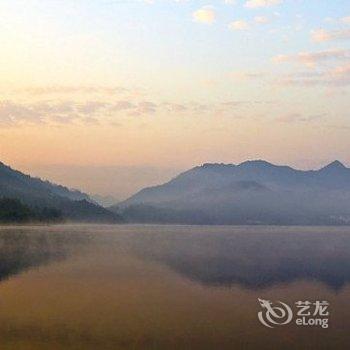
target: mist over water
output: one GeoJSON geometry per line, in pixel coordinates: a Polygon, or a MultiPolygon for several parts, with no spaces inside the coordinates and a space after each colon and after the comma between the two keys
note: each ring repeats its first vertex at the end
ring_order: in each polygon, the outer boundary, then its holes
{"type": "Polygon", "coordinates": [[[350,341],[348,333],[350,310],[348,303],[350,274],[350,240],[349,229],[345,227],[266,227],[120,225],[61,225],[63,226],[0,227],[0,344],[3,349],[230,349],[295,349],[295,344],[300,349],[344,349],[350,341]],[[330,329],[312,327],[299,328],[292,324],[270,330],[260,324],[257,317],[260,308],[258,298],[275,301],[281,300],[291,305],[298,300],[326,300],[330,302],[330,329]]]}

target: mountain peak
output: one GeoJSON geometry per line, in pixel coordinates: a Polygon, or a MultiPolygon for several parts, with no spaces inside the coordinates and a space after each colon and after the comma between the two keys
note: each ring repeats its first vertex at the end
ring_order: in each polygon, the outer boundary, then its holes
{"type": "Polygon", "coordinates": [[[200,166],[198,167],[200,168],[204,168],[202,169],[208,168],[206,169],[215,168],[227,168],[236,166],[234,164],[218,163],[205,163],[200,166]]]}
{"type": "Polygon", "coordinates": [[[330,170],[334,169],[338,170],[347,169],[344,165],[344,164],[339,161],[340,160],[336,160],[332,162],[326,166],[321,169],[322,170],[330,170]]]}
{"type": "Polygon", "coordinates": [[[252,166],[269,167],[274,166],[273,164],[268,162],[264,160],[258,159],[260,160],[250,160],[240,163],[239,166],[252,166]]]}

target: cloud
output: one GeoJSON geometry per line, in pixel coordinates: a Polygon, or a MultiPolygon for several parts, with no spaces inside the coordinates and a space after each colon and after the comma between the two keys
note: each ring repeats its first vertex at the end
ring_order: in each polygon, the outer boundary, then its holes
{"type": "Polygon", "coordinates": [[[194,12],[193,11],[192,17],[193,15],[193,20],[196,22],[207,24],[211,24],[215,21],[216,15],[216,13],[213,7],[211,6],[203,6],[203,7],[194,12]]]}
{"type": "Polygon", "coordinates": [[[244,20],[237,20],[232,22],[228,24],[229,29],[234,30],[248,30],[249,28],[249,24],[244,20]]]}
{"type": "Polygon", "coordinates": [[[252,80],[259,79],[264,77],[264,74],[259,72],[252,72],[239,71],[235,72],[231,72],[229,75],[235,80],[241,81],[248,80],[252,80]]]}
{"type": "Polygon", "coordinates": [[[269,18],[268,18],[264,16],[255,16],[254,19],[255,22],[259,24],[265,24],[269,23],[269,18]]]}
{"type": "MultiPolygon", "coordinates": [[[[21,124],[45,124],[51,121],[51,122],[70,123],[85,116],[83,115],[79,115],[78,110],[79,105],[78,105],[71,101],[61,101],[54,103],[45,101],[33,103],[25,103],[10,101],[0,101],[0,125],[7,125],[11,126],[21,124]]],[[[85,117],[90,117],[87,113],[85,117]]]]}
{"type": "Polygon", "coordinates": [[[328,77],[332,85],[343,86],[345,86],[350,85],[350,63],[347,63],[347,64],[339,66],[333,69],[328,73],[328,77]]]}
{"type": "Polygon", "coordinates": [[[307,122],[313,122],[322,119],[328,115],[326,113],[310,115],[306,116],[299,113],[290,113],[276,119],[276,121],[287,123],[307,122]]]}
{"type": "Polygon", "coordinates": [[[292,55],[281,55],[275,56],[272,60],[276,63],[288,63],[299,64],[308,68],[314,68],[311,71],[291,73],[286,75],[280,75],[274,82],[287,86],[329,86],[338,87],[350,85],[350,49],[333,49],[316,52],[303,52],[292,55]]]}
{"type": "MultiPolygon", "coordinates": [[[[204,114],[215,116],[221,114],[231,114],[233,110],[255,104],[266,103],[261,101],[230,101],[226,102],[220,101],[205,104],[193,101],[181,103],[170,101],[157,102],[149,100],[139,100],[135,98],[131,100],[127,99],[116,100],[98,100],[94,99],[82,101],[83,100],[45,100],[33,102],[29,102],[22,100],[0,100],[0,127],[14,127],[44,125],[51,126],[74,125],[78,126],[85,125],[119,125],[121,118],[140,117],[145,117],[154,115],[159,112],[159,115],[186,116],[196,115],[200,116],[204,114]]],[[[258,78],[260,73],[243,73],[250,79],[258,78]]]]}
{"type": "Polygon", "coordinates": [[[289,74],[283,77],[283,76],[278,79],[277,83],[281,85],[288,86],[296,86],[311,87],[315,86],[336,87],[342,87],[350,85],[350,64],[349,63],[342,65],[320,72],[305,72],[289,74]]]}
{"type": "Polygon", "coordinates": [[[110,110],[115,111],[120,111],[134,109],[138,107],[133,103],[129,101],[125,100],[120,100],[122,101],[118,101],[110,106],[110,110]]]}
{"type": "Polygon", "coordinates": [[[40,123],[41,119],[32,109],[27,107],[20,104],[17,104],[11,101],[0,101],[0,125],[11,125],[16,122],[27,121],[29,122],[33,120],[40,123]]]}
{"type": "Polygon", "coordinates": [[[317,42],[325,42],[339,40],[343,40],[350,39],[350,29],[346,29],[338,30],[328,31],[322,28],[314,30],[310,31],[312,41],[317,42]]]}
{"type": "Polygon", "coordinates": [[[270,105],[275,103],[275,101],[261,100],[232,100],[234,101],[230,101],[222,102],[221,104],[222,106],[231,107],[253,106],[260,105],[270,105]]]}
{"type": "Polygon", "coordinates": [[[84,117],[86,118],[82,118],[82,122],[86,124],[92,125],[96,125],[100,124],[100,122],[97,118],[89,117],[84,117]]]}
{"type": "Polygon", "coordinates": [[[167,111],[172,112],[183,112],[187,110],[188,110],[188,108],[187,106],[183,104],[173,103],[166,102],[162,104],[166,109],[167,111]]]}
{"type": "Polygon", "coordinates": [[[15,92],[27,93],[33,95],[43,95],[66,94],[91,94],[96,93],[107,94],[111,94],[109,95],[124,93],[129,91],[127,88],[118,86],[111,87],[105,86],[62,86],[56,85],[58,86],[30,87],[20,89],[15,92]]]}
{"type": "Polygon", "coordinates": [[[4,101],[0,101],[0,126],[13,126],[25,124],[73,124],[77,123],[92,124],[99,124],[100,121],[104,121],[121,115],[120,113],[127,111],[129,115],[133,115],[138,116],[156,113],[159,107],[156,103],[149,101],[133,101],[121,100],[116,102],[104,101],[88,100],[84,102],[67,100],[65,101],[45,101],[29,103],[27,102],[4,101]]]}
{"type": "Polygon", "coordinates": [[[109,116],[114,116],[121,112],[128,112],[127,115],[132,116],[138,116],[157,113],[159,106],[157,103],[150,101],[139,101],[121,100],[119,101],[105,104],[105,109],[103,110],[103,114],[109,116]]]}
{"type": "Polygon", "coordinates": [[[158,107],[157,104],[154,103],[149,101],[144,101],[139,103],[136,109],[136,113],[141,114],[151,114],[155,113],[158,107]]]}
{"type": "Polygon", "coordinates": [[[350,24],[350,16],[347,16],[342,18],[341,17],[340,22],[347,24],[350,24]]]}
{"type": "Polygon", "coordinates": [[[280,4],[281,2],[282,4],[282,0],[249,0],[245,2],[245,7],[254,9],[257,8],[268,7],[280,4]]]}
{"type": "Polygon", "coordinates": [[[333,49],[331,50],[326,50],[318,52],[301,52],[297,54],[293,55],[278,55],[272,58],[272,61],[276,63],[283,63],[287,62],[296,63],[302,64],[308,67],[314,68],[317,64],[324,61],[341,60],[346,60],[350,59],[350,50],[338,49],[333,49]]]}
{"type": "Polygon", "coordinates": [[[333,74],[337,76],[341,76],[348,75],[350,74],[350,64],[346,64],[346,65],[336,67],[333,71],[333,74]]]}
{"type": "MultiPolygon", "coordinates": [[[[205,104],[196,102],[180,103],[169,101],[157,102],[149,100],[140,100],[135,97],[134,99],[108,100],[98,100],[94,99],[88,100],[45,100],[33,102],[29,102],[20,100],[14,101],[9,100],[3,101],[0,100],[0,127],[28,125],[38,125],[38,124],[59,126],[60,125],[94,125],[113,124],[118,123],[118,118],[150,116],[159,112],[163,115],[170,113],[175,116],[180,115],[185,115],[184,113],[201,115],[204,113],[214,113],[223,112],[223,105],[221,103],[211,103],[205,104]]],[[[258,73],[244,73],[248,79],[258,78],[258,73]]],[[[244,104],[248,104],[247,100],[244,104]]]]}
{"type": "MultiPolygon", "coordinates": [[[[77,111],[83,114],[88,115],[96,114],[98,111],[106,107],[108,105],[104,102],[98,101],[88,101],[78,106],[77,107],[77,111]]],[[[68,112],[70,111],[65,111],[68,112]]]]}
{"type": "MultiPolygon", "coordinates": [[[[238,31],[246,30],[250,29],[251,25],[249,22],[243,19],[238,19],[240,20],[233,21],[228,24],[228,28],[231,30],[240,30],[238,31]]],[[[263,16],[257,16],[253,18],[252,24],[265,24],[269,23],[269,19],[267,17],[263,16]]]]}

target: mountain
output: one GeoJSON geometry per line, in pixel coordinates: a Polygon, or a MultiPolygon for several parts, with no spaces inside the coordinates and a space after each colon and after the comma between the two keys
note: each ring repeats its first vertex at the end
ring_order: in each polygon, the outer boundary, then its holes
{"type": "Polygon", "coordinates": [[[117,202],[119,201],[113,196],[108,196],[110,195],[105,196],[96,194],[89,197],[98,204],[104,207],[108,207],[111,206],[117,202]]]}
{"type": "MultiPolygon", "coordinates": [[[[63,186],[53,184],[47,181],[32,177],[15,170],[0,162],[0,199],[14,199],[18,200],[27,207],[32,214],[30,218],[43,216],[43,220],[50,213],[55,213],[55,217],[59,216],[66,220],[88,222],[117,222],[121,220],[120,216],[96,204],[88,195],[76,190],[71,190],[63,186]]],[[[11,202],[12,207],[21,208],[18,204],[11,202]]]]}
{"type": "Polygon", "coordinates": [[[350,224],[350,169],[346,167],[340,162],[336,161],[318,170],[303,171],[294,169],[288,166],[278,166],[262,160],[244,162],[238,165],[230,164],[205,164],[186,171],[163,185],[146,188],[137,193],[125,201],[110,208],[115,212],[123,214],[130,222],[160,222],[196,224],[249,224],[310,225],[345,225],[350,224]]]}

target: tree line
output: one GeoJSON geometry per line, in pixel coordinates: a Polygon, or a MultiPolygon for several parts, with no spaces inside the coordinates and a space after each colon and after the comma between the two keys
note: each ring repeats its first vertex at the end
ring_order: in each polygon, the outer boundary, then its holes
{"type": "Polygon", "coordinates": [[[58,222],[63,220],[62,212],[54,208],[45,207],[41,208],[30,207],[21,202],[19,199],[2,197],[4,198],[0,198],[0,223],[15,223],[38,222],[58,222]]]}

